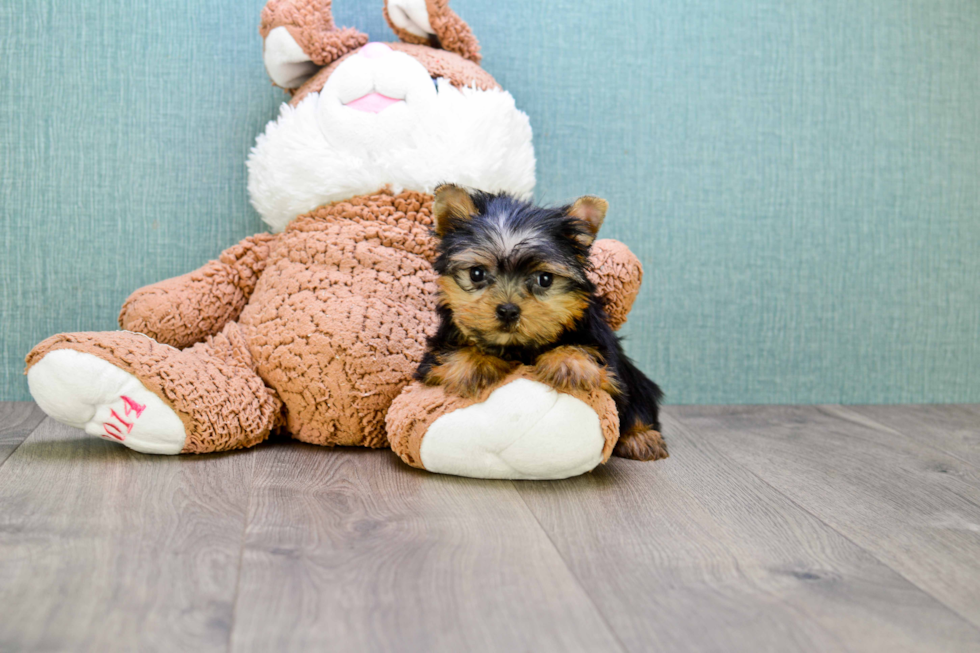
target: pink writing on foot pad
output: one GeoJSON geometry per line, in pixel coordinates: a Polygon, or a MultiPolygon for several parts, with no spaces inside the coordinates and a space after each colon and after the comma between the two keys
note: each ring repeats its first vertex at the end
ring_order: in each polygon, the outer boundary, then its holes
{"type": "Polygon", "coordinates": [[[141,405],[126,396],[120,396],[125,405],[125,414],[128,416],[131,412],[135,412],[138,419],[147,406],[141,405]]]}

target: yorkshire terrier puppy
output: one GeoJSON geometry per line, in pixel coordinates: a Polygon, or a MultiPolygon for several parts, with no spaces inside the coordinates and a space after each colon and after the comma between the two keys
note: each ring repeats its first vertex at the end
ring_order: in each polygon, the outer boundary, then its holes
{"type": "Polygon", "coordinates": [[[452,184],[436,188],[433,212],[439,245],[435,269],[439,275],[439,326],[415,375],[421,381],[463,396],[475,396],[510,373],[519,364],[532,366],[535,378],[559,390],[605,390],[614,398],[620,418],[620,437],[614,451],[617,456],[641,460],[655,460],[669,456],[661,435],[657,411],[662,391],[627,358],[607,321],[603,305],[587,275],[590,249],[607,211],[607,202],[597,197],[584,196],[568,207],[542,208],[510,196],[471,192],[452,184]]]}

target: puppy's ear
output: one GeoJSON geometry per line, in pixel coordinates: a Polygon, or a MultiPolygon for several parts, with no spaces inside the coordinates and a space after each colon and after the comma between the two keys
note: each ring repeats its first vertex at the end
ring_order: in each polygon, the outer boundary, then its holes
{"type": "Polygon", "coordinates": [[[583,234],[578,238],[586,247],[593,243],[606,215],[608,208],[608,201],[595,196],[583,196],[574,202],[568,211],[568,215],[581,221],[590,234],[583,234]]]}
{"type": "Polygon", "coordinates": [[[451,184],[443,184],[436,188],[433,206],[433,214],[436,234],[441,238],[450,230],[455,223],[468,220],[478,212],[470,195],[464,188],[451,184]]]}

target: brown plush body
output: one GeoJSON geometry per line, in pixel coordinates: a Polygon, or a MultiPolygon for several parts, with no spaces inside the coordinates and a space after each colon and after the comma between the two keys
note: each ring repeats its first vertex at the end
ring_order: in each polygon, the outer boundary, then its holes
{"type": "MultiPolygon", "coordinates": [[[[424,352],[425,341],[435,328],[436,276],[431,267],[436,243],[430,234],[432,197],[424,194],[383,192],[323,207],[293,221],[283,234],[252,236],[200,270],[137,290],[125,303],[119,319],[124,332],[57,335],[39,344],[28,357],[28,367],[52,350],[67,348],[93,354],[131,373],[168,402],[184,422],[188,437],[184,452],[199,453],[251,446],[266,439],[272,430],[283,425],[294,438],[317,445],[388,446],[384,419],[392,402],[410,380],[424,352]]],[[[639,286],[641,273],[638,262],[620,242],[599,240],[596,251],[599,287],[607,294],[614,320],[623,321],[639,286]]],[[[415,428],[418,416],[409,402],[388,423],[394,427],[415,428]]]]}

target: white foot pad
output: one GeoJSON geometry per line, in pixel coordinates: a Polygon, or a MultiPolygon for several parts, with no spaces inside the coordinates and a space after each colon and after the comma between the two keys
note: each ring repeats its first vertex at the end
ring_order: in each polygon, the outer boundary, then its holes
{"type": "Polygon", "coordinates": [[[420,455],[426,471],[480,478],[513,479],[561,479],[585,473],[601,463],[604,441],[598,416],[587,404],[569,395],[558,393],[546,385],[525,379],[518,379],[492,392],[486,401],[442,416],[431,425],[421,444],[420,455]]]}
{"type": "Polygon", "coordinates": [[[61,423],[83,429],[89,434],[117,442],[139,452],[161,454],[177,454],[183,449],[186,437],[183,424],[177,414],[158,397],[144,387],[136,377],[94,355],[66,349],[60,349],[47,354],[28,371],[28,382],[32,396],[45,413],[61,423]]]}

